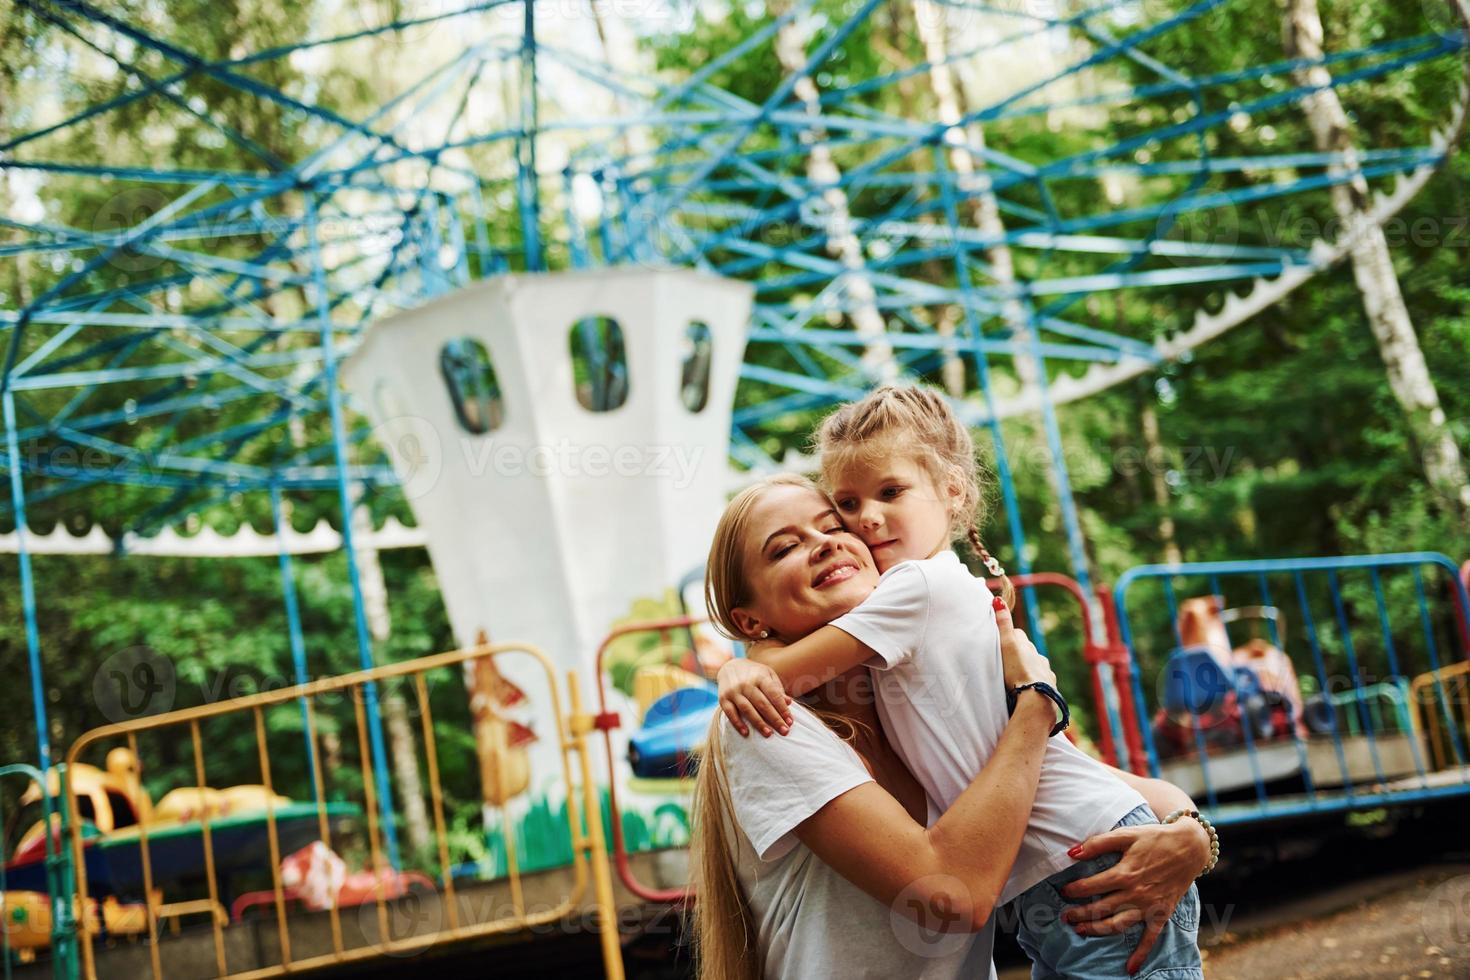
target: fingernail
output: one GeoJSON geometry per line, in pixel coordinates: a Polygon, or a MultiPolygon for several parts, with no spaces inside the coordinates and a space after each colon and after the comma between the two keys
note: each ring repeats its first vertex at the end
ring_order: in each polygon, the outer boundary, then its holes
{"type": "Polygon", "coordinates": [[[993,598],[993,609],[998,612],[1006,608],[1004,601],[1001,597],[997,596],[993,598]]]}
{"type": "Polygon", "coordinates": [[[788,734],[789,730],[788,728],[783,726],[779,730],[783,736],[788,734]]]}
{"type": "Polygon", "coordinates": [[[768,737],[772,734],[770,729],[763,727],[762,732],[764,736],[768,737]]]}
{"type": "Polygon", "coordinates": [[[1083,848],[1082,844],[1075,845],[1067,851],[1068,855],[1074,859],[1080,856],[1083,848]]]}

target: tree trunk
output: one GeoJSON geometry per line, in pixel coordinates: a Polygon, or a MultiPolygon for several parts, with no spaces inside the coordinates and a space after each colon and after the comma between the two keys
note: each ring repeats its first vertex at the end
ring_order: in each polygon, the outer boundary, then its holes
{"type": "Polygon", "coordinates": [[[1183,558],[1177,543],[1175,525],[1170,512],[1170,503],[1165,471],[1167,457],[1161,441],[1157,415],[1152,402],[1152,393],[1146,391],[1140,407],[1140,420],[1145,449],[1144,461],[1149,477],[1154,501],[1160,512],[1158,530],[1163,546],[1165,563],[1182,564],[1183,558]]]}
{"type": "MultiPolygon", "coordinates": [[[[1333,186],[1331,193],[1334,209],[1352,243],[1351,256],[1354,275],[1394,395],[1405,414],[1431,489],[1451,512],[1470,519],[1470,485],[1461,455],[1450,431],[1397,279],[1388,245],[1381,227],[1366,220],[1373,203],[1367,181],[1360,174],[1358,152],[1352,141],[1349,120],[1325,66],[1318,64],[1293,71],[1296,84],[1321,88],[1302,103],[1318,150],[1342,155],[1342,163],[1332,166],[1335,173],[1354,172],[1352,180],[1333,186]]],[[[1317,61],[1323,57],[1324,33],[1317,0],[1285,0],[1284,45],[1288,57],[1317,61]]]]}
{"type": "MultiPolygon", "coordinates": [[[[406,703],[399,691],[380,685],[380,707],[388,738],[388,752],[399,799],[403,808],[406,840],[412,853],[426,854],[433,843],[418,762],[417,746],[406,703]]],[[[391,620],[387,602],[387,592],[377,551],[365,545],[372,528],[366,507],[358,506],[353,509],[352,520],[359,578],[369,632],[380,647],[391,636],[391,620]]]]}
{"type": "MultiPolygon", "coordinates": [[[[593,2],[590,6],[606,63],[613,71],[625,77],[653,77],[654,67],[651,60],[642,56],[632,31],[622,15],[608,16],[599,3],[593,2]]],[[[628,159],[649,158],[655,149],[647,127],[622,127],[619,138],[623,145],[625,155],[628,159]]],[[[631,113],[621,94],[614,91],[612,97],[616,112],[626,117],[631,113]]]]}
{"type": "MultiPolygon", "coordinates": [[[[1040,386],[1042,366],[1031,348],[1032,332],[1026,308],[1016,292],[1017,280],[1013,253],[1005,239],[1006,230],[989,174],[975,164],[974,153],[987,147],[983,127],[974,123],[959,125],[970,109],[948,61],[945,9],[931,0],[913,0],[915,22],[929,68],[928,75],[939,121],[947,126],[944,136],[949,166],[955,175],[957,188],[968,202],[972,226],[993,243],[982,250],[996,294],[1000,297],[1000,315],[1015,346],[1012,359],[1021,389],[1019,397],[1025,399],[1040,386]]],[[[1058,459],[1044,468],[1054,506],[1060,511],[1063,498],[1058,459]]],[[[1044,433],[1037,433],[1027,421],[1027,438],[1045,438],[1044,433]]]]}
{"type": "MultiPolygon", "coordinates": [[[[978,124],[958,125],[968,109],[949,64],[942,8],[929,0],[914,0],[913,5],[917,30],[930,68],[928,74],[939,121],[947,126],[944,136],[950,168],[955,172],[958,191],[968,199],[972,224],[987,239],[996,242],[982,250],[997,294],[1001,296],[1001,316],[1016,344],[1024,347],[1030,340],[1027,314],[1024,306],[1015,294],[1016,279],[1013,253],[1004,239],[1006,231],[988,173],[976,169],[973,152],[986,147],[984,131],[978,124]]],[[[1015,368],[1021,383],[1023,395],[1038,384],[1039,368],[1029,348],[1014,353],[1015,368]]]]}
{"type": "MultiPolygon", "coordinates": [[[[820,123],[819,92],[809,75],[798,80],[793,93],[813,122],[800,135],[807,152],[807,176],[811,184],[822,189],[824,233],[827,252],[839,262],[843,270],[836,284],[845,300],[855,330],[866,343],[860,364],[868,378],[882,384],[898,379],[898,367],[891,345],[884,340],[887,325],[876,303],[876,292],[868,275],[861,243],[854,230],[846,192],[840,185],[842,173],[826,143],[826,130],[820,123]]],[[[806,32],[800,15],[785,22],[776,34],[775,51],[783,70],[791,74],[802,69],[808,61],[806,32]]],[[[769,6],[772,16],[780,17],[788,11],[791,0],[772,0],[769,6]]]]}

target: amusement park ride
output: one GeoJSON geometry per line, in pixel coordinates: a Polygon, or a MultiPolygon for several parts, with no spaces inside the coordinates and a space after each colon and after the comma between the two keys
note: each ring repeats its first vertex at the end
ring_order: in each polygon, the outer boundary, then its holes
{"type": "Polygon", "coordinates": [[[683,78],[652,70],[627,24],[604,12],[547,23],[523,0],[494,0],[319,33],[282,47],[209,59],[87,0],[19,0],[18,7],[79,70],[122,80],[106,100],[54,93],[0,148],[0,166],[31,193],[0,249],[55,273],[45,290],[5,300],[4,459],[15,531],[0,541],[18,555],[37,743],[36,765],[0,769],[24,796],[4,839],[5,956],[63,976],[207,974],[262,977],[514,934],[596,904],[608,974],[621,976],[613,906],[684,899],[688,779],[713,708],[713,671],[737,650],[701,622],[701,560],[728,491],[757,474],[812,465],[788,447],[819,412],[887,380],[943,380],[958,411],[989,439],[1024,619],[1042,649],[1089,665],[1096,751],[1119,766],[1178,782],[1226,829],[1469,794],[1470,570],[1432,553],[1148,565],[1127,570],[1111,589],[1089,575],[1055,408],[1149,373],[1228,331],[1335,265],[1406,207],[1460,141],[1467,107],[1465,21],[1459,0],[1425,0],[1426,21],[1405,35],[1211,75],[1158,60],[1155,42],[1224,23],[1257,0],[1063,3],[778,4],[748,37],[683,78]],[[32,558],[54,553],[180,554],[255,555],[259,534],[179,536],[201,512],[246,494],[271,500],[295,687],[101,725],[53,759],[32,558]],[[315,677],[308,669],[290,558],[318,547],[289,526],[284,500],[327,493],[343,518],[329,545],[346,553],[360,671],[315,677]],[[1374,84],[1450,65],[1459,76],[1438,120],[1400,145],[1347,150],[1279,143],[1308,100],[1351,100],[1374,84]],[[460,650],[400,663],[377,663],[375,549],[426,546],[460,650]],[[137,101],[228,148],[230,166],[78,158],[71,137],[137,101]],[[1028,413],[1045,434],[1071,574],[1032,569],[1001,420],[1028,413]],[[472,848],[449,832],[427,685],[445,674],[466,686],[483,811],[472,848]],[[259,80],[260,64],[346,64],[406,36],[424,73],[353,117],[302,78],[278,88],[259,80]],[[117,540],[30,532],[26,512],[113,483],[149,493],[117,540]],[[1303,247],[1176,235],[1187,217],[1260,215],[1290,203],[1342,231],[1303,247]],[[240,132],[208,100],[221,89],[249,95],[303,122],[312,142],[287,162],[240,132]],[[925,59],[861,80],[837,67],[862,30],[902,7],[925,59]],[[1167,289],[1181,313],[1170,331],[1146,340],[1100,326],[1088,300],[1167,289]],[[255,734],[260,782],[211,790],[201,729],[216,723],[255,734]],[[361,805],[334,797],[321,726],[332,701],[361,771],[361,805]],[[149,739],[191,746],[196,782],[149,799],[149,739]],[[993,137],[1037,127],[1096,133],[1056,158],[1020,159],[993,137]],[[306,782],[273,783],[273,717],[299,716],[306,782]],[[390,699],[420,709],[413,780],[390,770],[390,699]],[[767,53],[781,69],[758,102],[716,84],[731,67],[767,53]],[[415,527],[396,538],[353,519],[370,493],[407,505],[415,527]],[[872,94],[919,84],[933,95],[933,114],[893,115],[872,94]],[[1324,190],[1352,182],[1366,191],[1356,221],[1335,223],[1324,190]],[[1147,128],[1119,136],[1108,114],[1150,99],[1164,109],[1147,128]],[[98,473],[55,465],[55,449],[103,449],[120,462],[98,473]],[[52,203],[100,198],[124,218],[87,226],[52,203]],[[424,849],[400,841],[413,807],[433,830],[424,849]],[[410,890],[422,914],[402,929],[394,917],[410,890]],[[1076,646],[1046,650],[1066,623],[1076,646]]]}

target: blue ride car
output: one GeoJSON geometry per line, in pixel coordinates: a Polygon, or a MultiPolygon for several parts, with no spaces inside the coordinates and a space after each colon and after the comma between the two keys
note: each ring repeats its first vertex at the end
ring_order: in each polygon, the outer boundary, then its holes
{"type": "Polygon", "coordinates": [[[698,763],[694,755],[702,745],[714,712],[718,710],[718,698],[714,685],[697,685],[678,689],[659,698],[647,709],[642,726],[629,737],[628,759],[635,776],[642,778],[688,778],[692,776],[698,763]]]}

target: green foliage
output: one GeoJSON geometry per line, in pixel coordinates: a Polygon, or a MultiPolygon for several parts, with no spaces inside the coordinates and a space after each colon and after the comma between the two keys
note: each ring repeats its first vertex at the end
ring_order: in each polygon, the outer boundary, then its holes
{"type": "MultiPolygon", "coordinates": [[[[684,629],[662,632],[639,632],[626,634],[611,642],[604,654],[604,667],[613,686],[626,695],[633,695],[633,677],[641,667],[665,664],[679,664],[689,652],[688,634],[684,629]]],[[[658,599],[646,598],[635,601],[628,615],[609,624],[609,630],[633,623],[673,618],[684,615],[674,590],[670,588],[658,599]]]]}

